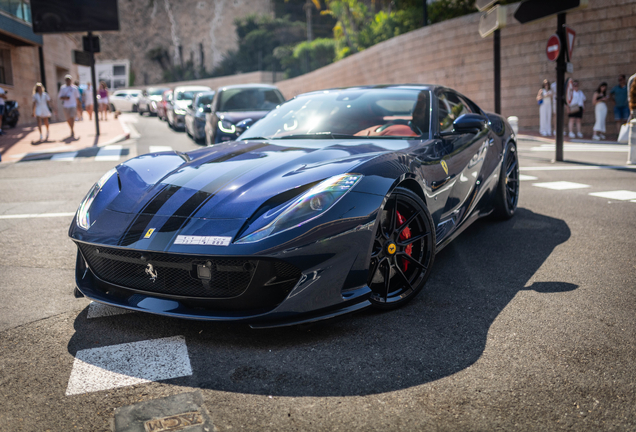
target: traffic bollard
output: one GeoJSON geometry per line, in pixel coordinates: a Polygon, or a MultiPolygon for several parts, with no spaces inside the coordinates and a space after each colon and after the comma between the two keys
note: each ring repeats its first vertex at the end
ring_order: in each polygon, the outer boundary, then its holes
{"type": "Polygon", "coordinates": [[[636,164],[636,119],[630,121],[629,126],[628,144],[629,148],[627,164],[636,164]]]}

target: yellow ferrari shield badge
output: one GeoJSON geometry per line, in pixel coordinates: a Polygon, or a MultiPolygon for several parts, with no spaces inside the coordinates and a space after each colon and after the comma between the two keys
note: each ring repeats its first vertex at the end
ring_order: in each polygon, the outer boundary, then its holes
{"type": "Polygon", "coordinates": [[[447,164],[445,160],[442,160],[441,163],[441,165],[447,175],[448,175],[448,168],[447,164]]]}
{"type": "Polygon", "coordinates": [[[387,248],[389,254],[393,255],[396,251],[396,245],[392,243],[387,248]]]}
{"type": "Polygon", "coordinates": [[[150,228],[146,233],[144,237],[146,239],[151,237],[151,236],[155,230],[154,228],[150,228]]]}

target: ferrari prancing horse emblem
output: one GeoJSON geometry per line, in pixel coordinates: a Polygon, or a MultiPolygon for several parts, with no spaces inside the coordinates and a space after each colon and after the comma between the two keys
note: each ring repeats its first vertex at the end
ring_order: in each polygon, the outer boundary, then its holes
{"type": "Polygon", "coordinates": [[[396,250],[396,245],[394,243],[390,243],[387,248],[387,252],[391,255],[395,254],[396,250]]]}
{"type": "Polygon", "coordinates": [[[445,160],[442,160],[441,163],[441,165],[447,175],[448,175],[448,168],[447,164],[445,160]]]}
{"type": "Polygon", "coordinates": [[[145,271],[145,273],[149,275],[151,280],[154,283],[156,281],[158,274],[158,272],[154,269],[153,265],[149,263],[146,268],[145,271]]]}

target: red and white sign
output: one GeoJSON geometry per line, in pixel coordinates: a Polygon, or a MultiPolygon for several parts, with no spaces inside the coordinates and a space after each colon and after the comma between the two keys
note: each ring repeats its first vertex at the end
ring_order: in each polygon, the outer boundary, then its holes
{"type": "Polygon", "coordinates": [[[573,51],[576,32],[572,29],[566,26],[565,28],[566,32],[566,36],[568,53],[568,57],[571,61],[573,51]]]}
{"type": "Polygon", "coordinates": [[[553,34],[548,40],[546,48],[546,53],[548,60],[552,61],[556,61],[559,56],[561,48],[560,38],[557,34],[553,34]]]}

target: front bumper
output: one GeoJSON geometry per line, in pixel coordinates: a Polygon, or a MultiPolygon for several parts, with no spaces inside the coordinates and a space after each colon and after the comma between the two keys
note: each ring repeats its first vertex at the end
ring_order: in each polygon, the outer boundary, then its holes
{"type": "Polygon", "coordinates": [[[185,126],[185,114],[181,114],[173,113],[173,124],[175,127],[179,127],[184,128],[185,126]]]}

